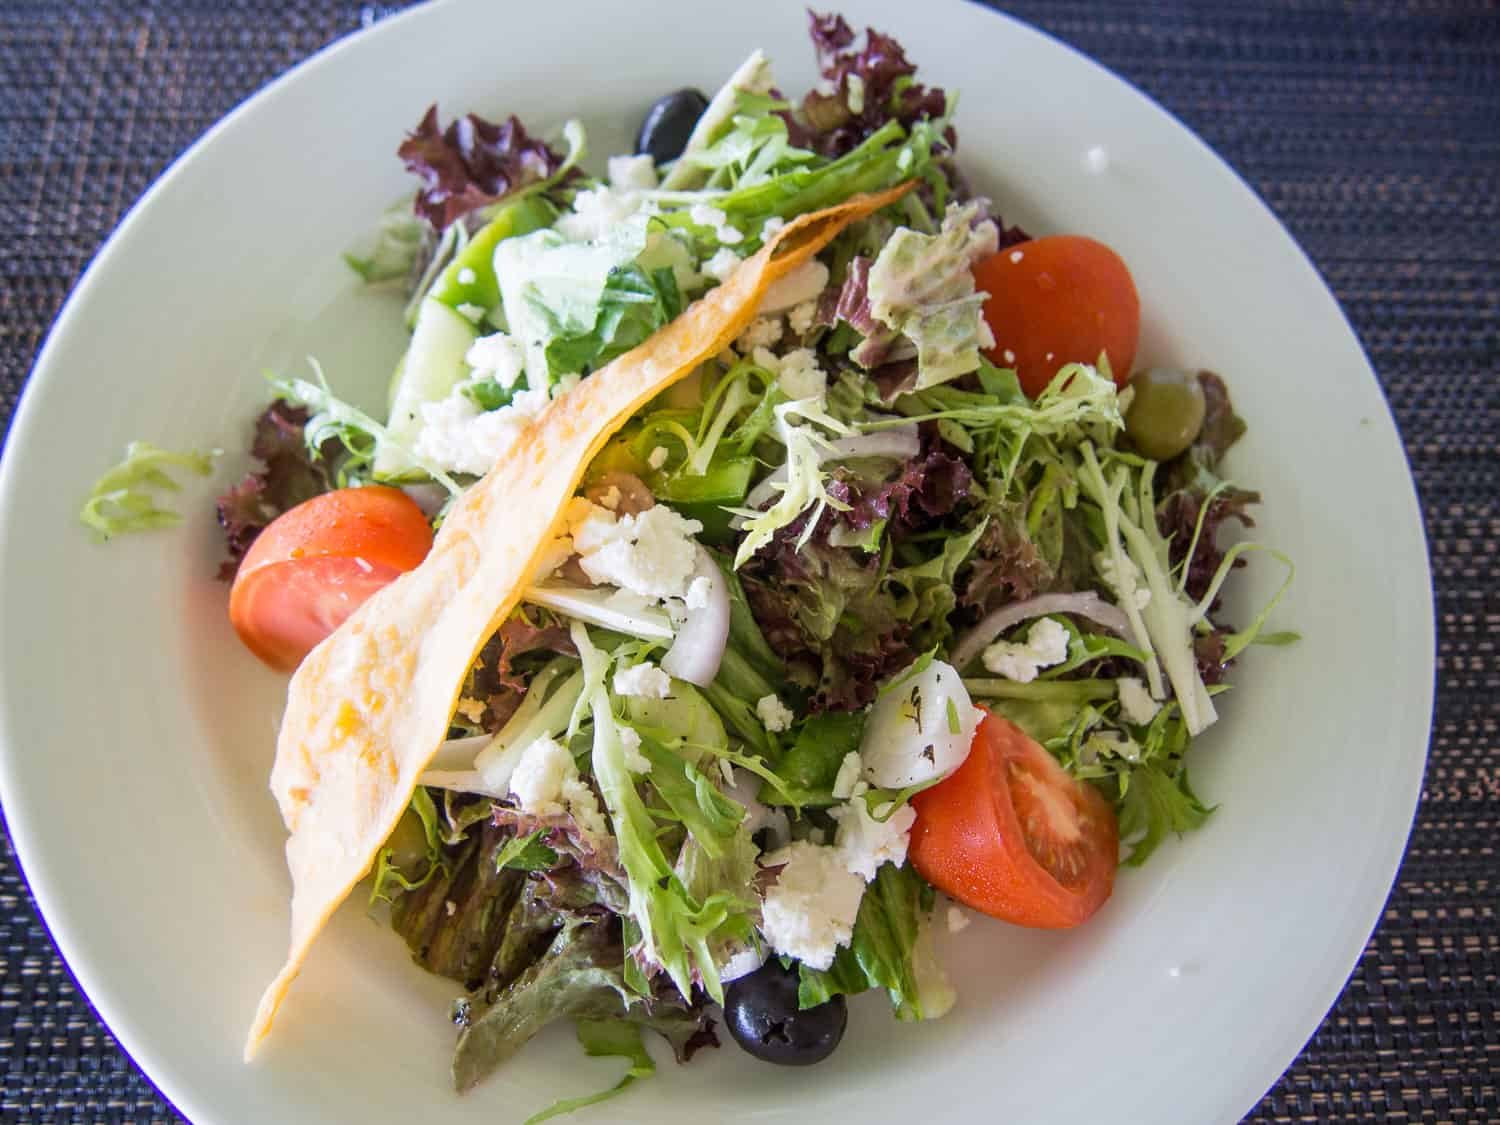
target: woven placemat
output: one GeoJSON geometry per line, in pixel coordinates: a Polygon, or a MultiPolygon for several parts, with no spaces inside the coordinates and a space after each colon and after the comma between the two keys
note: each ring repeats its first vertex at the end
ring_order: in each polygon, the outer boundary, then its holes
{"type": "MultiPolygon", "coordinates": [[[[1009,9],[1092,55],[1154,96],[1209,142],[1263,195],[1324,272],[1366,346],[1394,407],[1424,505],[1439,611],[1439,691],[1425,795],[1406,859],[1383,918],[1336,1007],[1248,1122],[1476,1122],[1500,1120],[1496,826],[1500,815],[1500,676],[1494,637],[1500,614],[1500,511],[1500,12],[1492,0],[1428,0],[1372,5],[1296,0],[1237,5],[1069,0],[1027,0],[1009,9]]],[[[6,426],[35,353],[67,292],[123,212],[177,154],[236,103],[318,47],[386,14],[388,7],[314,0],[160,3],[105,0],[15,0],[0,7],[0,422],[6,426]]],[[[0,860],[0,1123],[164,1122],[181,1120],[113,1041],[71,979],[37,915],[7,842],[0,860]]]]}

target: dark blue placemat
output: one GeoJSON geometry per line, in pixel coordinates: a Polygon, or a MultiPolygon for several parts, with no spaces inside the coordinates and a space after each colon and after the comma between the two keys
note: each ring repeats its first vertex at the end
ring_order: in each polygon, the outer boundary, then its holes
{"type": "MultiPolygon", "coordinates": [[[[1208,141],[1263,195],[1324,272],[1365,344],[1393,404],[1425,508],[1439,615],[1439,689],[1428,777],[1412,843],[1382,922],[1333,1012],[1249,1122],[1489,1122],[1500,1118],[1496,832],[1500,814],[1500,669],[1494,641],[1500,606],[1500,132],[1500,11],[1492,0],[1385,3],[1164,4],[1028,0],[1007,9],[1075,45],[1146,90],[1208,141]]],[[[177,154],[236,103],[315,49],[387,13],[388,7],[312,0],[228,4],[11,0],[0,8],[0,422],[7,425],[30,364],[65,295],[122,213],[177,154]]],[[[0,860],[0,1123],[162,1122],[180,1120],[120,1050],[76,988],[36,914],[7,842],[0,860]]]]}

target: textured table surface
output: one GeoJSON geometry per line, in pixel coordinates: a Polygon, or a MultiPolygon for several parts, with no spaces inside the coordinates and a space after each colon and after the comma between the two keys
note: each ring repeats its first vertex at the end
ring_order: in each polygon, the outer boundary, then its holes
{"type": "MultiPolygon", "coordinates": [[[[1269,203],[1309,253],[1347,310],[1393,405],[1425,510],[1438,609],[1438,694],[1429,765],[1418,822],[1385,914],[1335,1008],[1248,1122],[1484,1122],[1500,1120],[1500,951],[1495,834],[1500,812],[1500,666],[1496,653],[1500,477],[1500,13],[1494,0],[1413,0],[1406,4],[1290,0],[1245,4],[1023,0],[1008,9],[1092,55],[1154,96],[1226,158],[1269,203]]],[[[389,9],[327,0],[157,3],[110,0],[13,0],[0,6],[0,426],[6,426],[36,352],[65,295],[124,211],[175,156],[229,109],[305,56],[389,9]]],[[[180,1119],[120,1050],[69,977],[36,913],[6,840],[0,855],[0,1123],[172,1122],[180,1119]]]]}

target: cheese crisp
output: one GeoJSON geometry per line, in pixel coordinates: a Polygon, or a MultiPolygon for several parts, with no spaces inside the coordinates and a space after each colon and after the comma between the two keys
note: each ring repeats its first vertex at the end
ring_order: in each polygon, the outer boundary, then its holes
{"type": "Polygon", "coordinates": [[[425,562],[375,595],[306,658],[292,680],[270,783],[291,836],[285,849],[293,880],[290,945],[285,964],[263,995],[245,1048],[248,1059],[269,1032],[279,1007],[319,931],[371,865],[410,801],[418,778],[444,740],[463,680],[483,644],[518,603],[590,461],[613,433],[654,396],[728,347],[748,327],[767,288],[823,248],[841,229],[901,197],[910,184],[797,218],[717,287],[646,341],[550,404],[486,476],[462,496],[446,519],[425,562]]]}

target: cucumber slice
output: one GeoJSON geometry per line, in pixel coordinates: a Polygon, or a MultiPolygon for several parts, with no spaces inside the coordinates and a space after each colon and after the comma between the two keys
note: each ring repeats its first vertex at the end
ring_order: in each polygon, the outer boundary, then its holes
{"type": "Polygon", "coordinates": [[[495,247],[504,239],[528,233],[548,225],[557,215],[551,204],[539,196],[528,196],[501,209],[444,269],[419,305],[410,345],[398,365],[389,394],[388,443],[382,443],[375,457],[374,474],[382,480],[398,480],[420,475],[407,453],[414,445],[421,428],[421,406],[445,398],[470,372],[463,358],[481,330],[457,309],[465,305],[487,310],[499,305],[499,288],[493,265],[495,247]]]}
{"type": "Polygon", "coordinates": [[[398,368],[397,380],[394,384],[387,430],[390,442],[382,442],[376,454],[373,469],[378,478],[387,480],[398,479],[417,472],[407,452],[413,448],[421,428],[421,406],[445,398],[470,372],[463,358],[479,334],[473,323],[441,302],[429,297],[422,301],[411,343],[398,368]]]}

